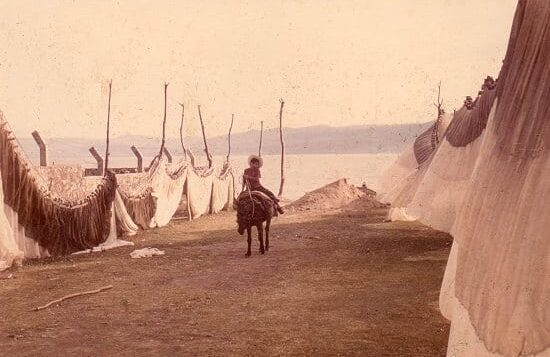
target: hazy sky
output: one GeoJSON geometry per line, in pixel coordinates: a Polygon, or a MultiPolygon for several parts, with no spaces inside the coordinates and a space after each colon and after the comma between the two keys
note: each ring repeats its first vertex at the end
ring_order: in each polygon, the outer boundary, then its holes
{"type": "Polygon", "coordinates": [[[0,108],[20,136],[27,136],[36,128],[46,137],[63,136],[104,136],[108,80],[113,79],[112,135],[139,134],[159,136],[163,109],[163,82],[169,82],[168,115],[168,135],[177,137],[181,112],[178,102],[186,103],[187,134],[196,135],[199,128],[196,105],[200,103],[209,136],[226,134],[232,112],[236,115],[235,132],[258,127],[261,119],[269,129],[278,125],[278,98],[286,100],[285,125],[294,127],[322,124],[343,125],[421,122],[433,119],[437,83],[442,80],[444,104],[448,110],[459,107],[465,95],[475,95],[485,75],[497,75],[504,55],[516,4],[515,0],[257,1],[17,1],[0,0],[0,108]]]}

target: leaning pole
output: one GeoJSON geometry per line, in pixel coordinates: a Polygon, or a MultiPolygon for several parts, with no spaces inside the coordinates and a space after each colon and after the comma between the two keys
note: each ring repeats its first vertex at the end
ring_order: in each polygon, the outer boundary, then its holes
{"type": "Polygon", "coordinates": [[[279,122],[280,126],[279,127],[280,138],[281,148],[281,165],[280,170],[281,174],[280,185],[278,195],[280,197],[282,196],[284,187],[285,180],[284,171],[285,149],[283,134],[282,116],[284,104],[284,100],[280,98],[280,103],[279,122]]]}

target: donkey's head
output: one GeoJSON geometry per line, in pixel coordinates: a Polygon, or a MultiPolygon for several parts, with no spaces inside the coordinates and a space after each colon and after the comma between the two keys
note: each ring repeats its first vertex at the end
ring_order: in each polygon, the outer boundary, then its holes
{"type": "Polygon", "coordinates": [[[238,227],[237,232],[241,235],[243,235],[247,227],[239,222],[238,223],[238,227]]]}
{"type": "Polygon", "coordinates": [[[251,201],[243,200],[237,205],[237,222],[238,226],[237,230],[240,235],[243,235],[246,229],[252,225],[253,214],[251,201]]]}

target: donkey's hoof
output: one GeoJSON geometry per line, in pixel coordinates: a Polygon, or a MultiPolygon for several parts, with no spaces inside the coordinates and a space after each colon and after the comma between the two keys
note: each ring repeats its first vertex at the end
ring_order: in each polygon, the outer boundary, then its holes
{"type": "Polygon", "coordinates": [[[265,253],[265,250],[264,249],[260,249],[260,253],[263,254],[265,253]]]}
{"type": "Polygon", "coordinates": [[[245,258],[246,256],[247,258],[251,256],[251,254],[252,253],[248,252],[245,254],[245,258]]]}

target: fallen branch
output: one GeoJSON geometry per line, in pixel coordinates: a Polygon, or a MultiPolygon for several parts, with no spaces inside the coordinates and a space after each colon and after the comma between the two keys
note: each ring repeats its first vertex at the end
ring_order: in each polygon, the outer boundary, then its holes
{"type": "Polygon", "coordinates": [[[87,291],[73,294],[67,295],[63,297],[52,301],[43,306],[37,307],[32,310],[33,311],[39,311],[45,309],[54,304],[59,303],[65,300],[80,296],[93,294],[101,292],[113,288],[113,286],[112,285],[108,285],[95,290],[87,291]]]}

